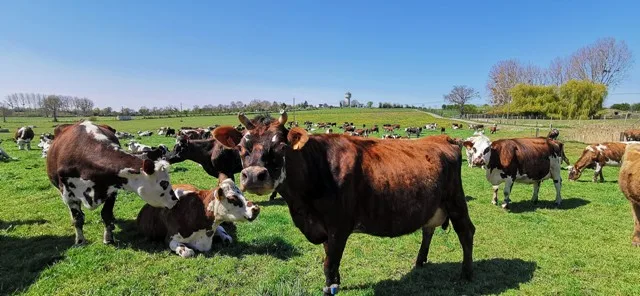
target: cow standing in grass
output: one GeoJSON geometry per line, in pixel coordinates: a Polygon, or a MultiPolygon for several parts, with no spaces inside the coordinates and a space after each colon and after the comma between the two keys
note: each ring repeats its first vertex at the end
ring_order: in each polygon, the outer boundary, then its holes
{"type": "Polygon", "coordinates": [[[493,194],[492,203],[498,204],[498,191],[500,183],[505,183],[503,208],[509,208],[511,188],[515,182],[533,184],[533,192],[532,201],[537,204],[539,187],[542,181],[549,178],[553,180],[556,191],[556,207],[562,203],[561,192],[562,181],[560,173],[561,169],[561,163],[564,153],[562,143],[545,138],[520,138],[516,139],[505,139],[492,142],[484,140],[474,142],[468,141],[464,142],[464,146],[473,150],[472,165],[485,168],[487,180],[493,185],[493,194]]]}
{"type": "Polygon", "coordinates": [[[26,150],[30,150],[31,148],[30,144],[34,137],[34,133],[31,127],[20,127],[15,133],[14,138],[16,141],[19,150],[24,150],[26,147],[26,150]]]}
{"type": "Polygon", "coordinates": [[[248,130],[242,138],[233,127],[220,127],[214,131],[214,137],[228,147],[238,149],[243,160],[243,169],[241,175],[241,189],[257,194],[266,194],[275,190],[284,197],[294,223],[311,243],[324,245],[326,257],[324,262],[325,286],[323,290],[326,295],[335,294],[340,284],[339,266],[348,237],[356,231],[377,236],[392,237],[408,234],[422,228],[422,242],[415,263],[418,268],[427,262],[430,243],[436,227],[447,227],[448,221],[452,222],[463,249],[463,276],[468,279],[472,277],[472,253],[475,228],[470,219],[461,180],[461,155],[459,146],[453,144],[448,136],[427,137],[414,141],[387,141],[339,135],[311,135],[299,128],[285,129],[287,116],[284,111],[278,120],[260,117],[250,120],[244,114],[238,117],[248,130]]]}
{"type": "Polygon", "coordinates": [[[220,225],[224,222],[235,222],[252,221],[259,215],[259,207],[246,199],[231,179],[223,179],[217,187],[211,190],[199,190],[191,185],[174,185],[173,187],[179,200],[172,209],[153,207],[147,204],[140,211],[136,220],[139,231],[145,236],[153,240],[165,241],[174,252],[184,258],[193,257],[196,251],[203,252],[208,252],[211,248],[214,235],[219,236],[223,242],[229,242],[233,240],[220,225]]]}
{"type": "Polygon", "coordinates": [[[598,182],[598,176],[600,182],[604,182],[602,170],[604,166],[620,166],[621,164],[625,149],[629,142],[605,142],[601,143],[593,144],[587,146],[580,157],[573,166],[569,168],[568,180],[575,181],[579,179],[584,169],[589,168],[594,170],[593,182],[598,182]]]}
{"type": "Polygon", "coordinates": [[[76,230],[75,244],[81,244],[86,240],[83,233],[84,217],[81,206],[92,210],[102,205],[101,216],[105,227],[103,239],[104,244],[113,242],[113,236],[114,222],[113,209],[118,189],[122,189],[136,193],[151,206],[171,208],[176,204],[177,200],[172,189],[168,172],[169,166],[168,162],[159,160],[143,160],[123,151],[112,129],[85,121],[64,128],[56,135],[56,139],[50,147],[47,160],[47,173],[52,184],[59,189],[63,200],[68,207],[76,230]]]}

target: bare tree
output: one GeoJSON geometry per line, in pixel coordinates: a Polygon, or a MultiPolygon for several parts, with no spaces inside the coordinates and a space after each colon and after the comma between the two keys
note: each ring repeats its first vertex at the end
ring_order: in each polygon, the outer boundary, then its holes
{"type": "Polygon", "coordinates": [[[474,98],[479,97],[479,93],[472,88],[465,85],[455,85],[449,94],[443,96],[445,100],[453,104],[458,105],[461,115],[465,114],[464,113],[464,105],[474,98]]]}
{"type": "Polygon", "coordinates": [[[494,105],[502,105],[512,101],[508,91],[513,87],[519,83],[526,83],[523,67],[519,61],[512,59],[500,61],[493,66],[490,71],[486,87],[490,94],[490,102],[494,105]]]}
{"type": "Polygon", "coordinates": [[[50,111],[53,117],[53,121],[56,122],[58,121],[57,116],[63,105],[63,100],[58,96],[54,95],[50,95],[46,97],[46,98],[43,102],[43,104],[44,108],[50,111]]]}
{"type": "Polygon", "coordinates": [[[615,38],[604,38],[598,40],[593,44],[584,47],[575,52],[570,59],[570,74],[571,78],[581,80],[587,80],[606,85],[611,88],[615,88],[620,82],[627,78],[630,70],[634,62],[632,53],[624,41],[616,41],[615,38]]]}
{"type": "Polygon", "coordinates": [[[569,80],[569,60],[562,58],[558,57],[552,60],[546,72],[547,74],[548,84],[556,85],[559,86],[565,83],[569,80]]]}

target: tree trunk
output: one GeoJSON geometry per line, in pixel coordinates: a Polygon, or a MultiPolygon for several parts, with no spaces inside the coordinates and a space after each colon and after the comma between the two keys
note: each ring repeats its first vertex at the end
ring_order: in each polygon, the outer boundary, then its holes
{"type": "Polygon", "coordinates": [[[57,115],[57,109],[53,109],[53,122],[58,122],[57,115]]]}

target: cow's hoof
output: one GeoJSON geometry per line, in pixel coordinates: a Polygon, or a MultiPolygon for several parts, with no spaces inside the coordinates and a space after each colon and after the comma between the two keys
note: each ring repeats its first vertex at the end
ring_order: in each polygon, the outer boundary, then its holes
{"type": "Polygon", "coordinates": [[[633,241],[632,244],[633,247],[640,247],[640,241],[633,241]]]}
{"type": "Polygon", "coordinates": [[[502,209],[507,210],[509,209],[509,204],[505,203],[501,205],[502,209]]]}
{"type": "Polygon", "coordinates": [[[112,239],[103,239],[103,244],[108,245],[112,245],[114,244],[114,240],[112,239]]]}
{"type": "Polygon", "coordinates": [[[86,244],[87,243],[86,240],[82,239],[78,240],[75,241],[75,246],[82,246],[86,244]]]}
{"type": "Polygon", "coordinates": [[[323,289],[323,293],[325,296],[330,295],[334,295],[338,294],[339,290],[339,285],[337,284],[332,284],[332,285],[328,287],[324,287],[323,289]]]}
{"type": "Polygon", "coordinates": [[[498,204],[497,200],[493,200],[490,202],[494,205],[497,205],[498,204]]]}
{"type": "Polygon", "coordinates": [[[191,249],[184,247],[183,247],[178,250],[178,254],[183,258],[190,258],[195,256],[195,251],[191,249]]]}

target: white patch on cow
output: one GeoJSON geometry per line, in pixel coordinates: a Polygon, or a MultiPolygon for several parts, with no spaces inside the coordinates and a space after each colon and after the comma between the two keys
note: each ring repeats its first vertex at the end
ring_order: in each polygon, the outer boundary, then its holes
{"type": "MultiPolygon", "coordinates": [[[[123,168],[118,174],[118,176],[127,179],[127,183],[124,185],[124,189],[136,193],[151,206],[171,208],[178,202],[172,199],[174,192],[170,185],[164,190],[161,185],[162,181],[165,181],[170,184],[170,178],[168,172],[169,164],[167,161],[161,160],[154,163],[155,168],[153,174],[149,175],[141,171],[138,174],[129,172],[134,168],[123,168]]],[[[140,168],[136,168],[135,171],[140,170],[140,168]]]]}
{"type": "Polygon", "coordinates": [[[80,178],[68,178],[66,183],[70,186],[61,185],[63,190],[62,195],[66,203],[70,200],[76,201],[80,201],[85,207],[91,210],[95,209],[99,206],[104,203],[104,200],[99,199],[97,200],[94,198],[96,193],[94,189],[95,183],[93,181],[80,178]],[[85,194],[91,198],[91,203],[85,196],[85,194]]]}
{"type": "Polygon", "coordinates": [[[274,190],[281,184],[286,180],[286,159],[287,158],[283,157],[283,162],[280,175],[274,182],[274,190]]]}
{"type": "Polygon", "coordinates": [[[210,251],[212,244],[212,236],[207,236],[207,229],[201,229],[194,232],[188,237],[183,237],[178,233],[171,236],[170,247],[175,252],[182,256],[176,249],[182,245],[192,248],[201,252],[206,252],[210,251]]]}
{"type": "Polygon", "coordinates": [[[600,144],[599,143],[596,147],[597,150],[599,151],[603,151],[607,149],[608,149],[608,147],[604,145],[600,144]]]}
{"type": "Polygon", "coordinates": [[[592,152],[596,152],[594,148],[592,146],[588,146],[584,149],[592,152]]]}
{"type": "Polygon", "coordinates": [[[609,159],[607,159],[605,163],[608,166],[620,166],[621,164],[621,162],[609,159]]]}
{"type": "MultiPolygon", "coordinates": [[[[220,198],[217,197],[212,200],[207,207],[207,210],[213,213],[215,218],[216,222],[237,222],[251,220],[255,219],[254,212],[256,205],[248,206],[246,198],[231,179],[224,179],[219,185],[223,192],[224,197],[220,198]],[[234,198],[241,201],[242,206],[237,206],[229,202],[228,198],[234,198]]],[[[213,193],[217,195],[217,191],[213,193]]]]}
{"type": "Polygon", "coordinates": [[[437,208],[436,212],[434,214],[427,222],[424,226],[429,227],[435,227],[442,226],[444,223],[447,217],[446,212],[441,208],[437,208]]]}
{"type": "Polygon", "coordinates": [[[277,139],[277,134],[272,137],[272,142],[277,142],[278,138],[277,139]]]}
{"type": "Polygon", "coordinates": [[[111,143],[111,142],[107,136],[101,131],[99,127],[94,124],[90,121],[85,121],[80,124],[80,125],[84,126],[87,133],[91,135],[98,141],[111,143]]]}
{"type": "Polygon", "coordinates": [[[51,140],[47,140],[43,142],[41,147],[42,149],[42,158],[46,158],[51,145],[51,140]]]}

